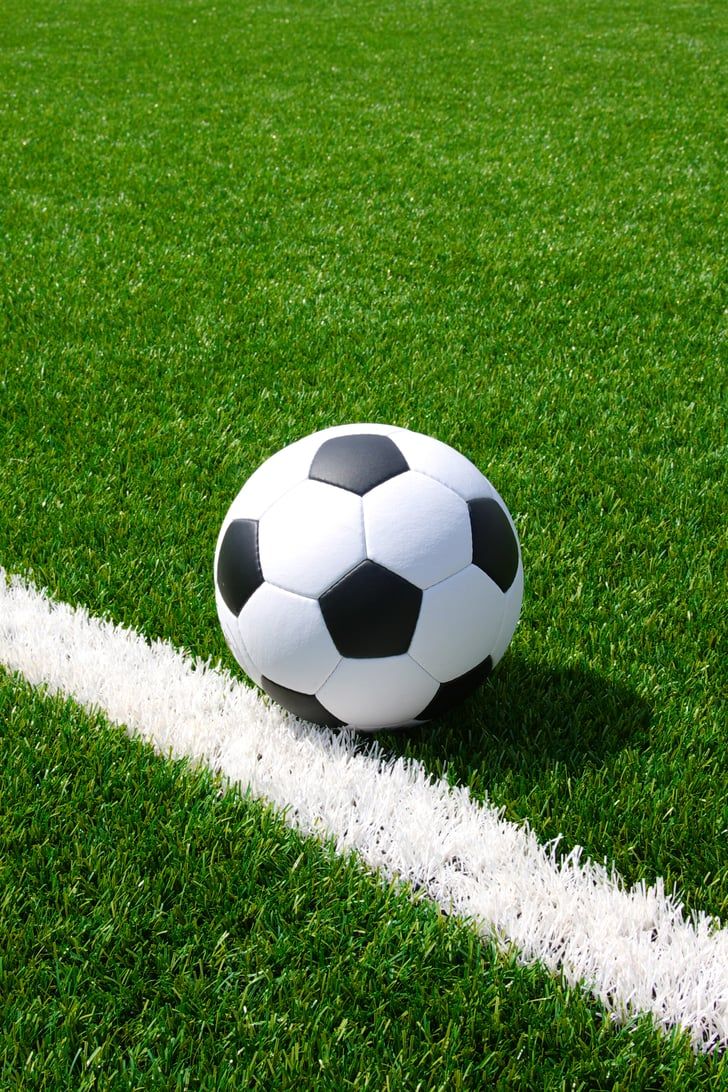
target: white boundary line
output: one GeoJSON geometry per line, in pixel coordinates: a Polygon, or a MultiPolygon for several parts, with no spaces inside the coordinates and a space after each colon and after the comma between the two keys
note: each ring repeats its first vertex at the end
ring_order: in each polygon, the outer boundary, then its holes
{"type": "Polygon", "coordinates": [[[432,780],[419,763],[387,759],[375,744],[298,722],[219,669],[193,659],[162,641],[150,643],[135,632],[89,616],[85,610],[54,602],[18,577],[8,577],[0,567],[0,664],[53,693],[67,694],[87,710],[101,710],[109,720],[150,741],[159,752],[199,760],[283,811],[286,822],[303,833],[333,839],[339,852],[354,850],[370,867],[418,886],[447,911],[471,920],[482,936],[519,948],[523,962],[540,962],[572,984],[581,983],[620,1021],[647,1012],[665,1029],[678,1025],[688,1030],[696,1050],[728,1044],[728,931],[702,912],[688,919],[679,901],[665,892],[662,881],[627,888],[616,873],[581,857],[579,847],[559,862],[553,844],[541,845],[529,829],[504,820],[500,811],[472,800],[467,789],[432,780]]]}

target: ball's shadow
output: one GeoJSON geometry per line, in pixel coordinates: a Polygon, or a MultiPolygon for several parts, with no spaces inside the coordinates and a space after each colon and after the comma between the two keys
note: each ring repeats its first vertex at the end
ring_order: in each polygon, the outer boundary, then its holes
{"type": "Polygon", "coordinates": [[[421,759],[433,774],[440,774],[446,766],[458,780],[465,780],[474,768],[481,770],[484,787],[510,773],[536,774],[557,763],[569,773],[577,773],[588,764],[599,764],[609,756],[621,750],[650,726],[651,708],[646,701],[627,686],[610,681],[583,667],[553,668],[509,652],[490,679],[467,700],[446,715],[419,728],[380,735],[380,743],[391,755],[405,755],[421,759]]]}

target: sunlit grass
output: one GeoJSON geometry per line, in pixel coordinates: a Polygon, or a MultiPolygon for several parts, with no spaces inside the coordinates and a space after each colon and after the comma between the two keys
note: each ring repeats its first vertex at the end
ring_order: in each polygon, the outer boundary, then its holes
{"type": "MultiPolygon", "coordinates": [[[[4,261],[0,266],[0,565],[29,574],[57,595],[208,656],[227,658],[212,595],[212,550],[222,515],[246,476],[277,447],[327,424],[358,420],[390,421],[436,435],[476,461],[502,493],[520,528],[526,577],[525,611],[510,652],[489,686],[437,728],[385,742],[472,786],[540,833],[614,862],[628,880],[664,878],[694,906],[727,917],[724,630],[725,348],[721,298],[725,234],[719,73],[725,58],[725,17],[716,5],[664,3],[324,3],[83,2],[40,4],[11,0],[4,6],[0,71],[10,108],[3,115],[0,167],[4,261]]],[[[505,1078],[521,1035],[540,1035],[559,1062],[543,1084],[594,1087],[587,1064],[607,1087],[647,1088],[649,1071],[669,1087],[687,1087],[682,1054],[649,1039],[643,1078],[635,1038],[603,1028],[598,1014],[527,972],[497,963],[475,946],[464,961],[447,947],[473,943],[400,899],[392,905],[356,872],[309,847],[304,850],[323,886],[313,902],[343,934],[351,898],[423,934],[436,928],[430,987],[409,976],[388,1019],[404,1021],[394,1053],[351,1029],[383,984],[363,984],[338,1040],[333,1013],[354,964],[346,964],[323,1001],[328,1050],[351,1053],[350,1074],[371,1063],[371,1087],[381,1087],[393,1057],[406,1073],[435,1073],[444,1087],[505,1078]],[[481,977],[473,1019],[487,1022],[452,1045],[466,1009],[439,997],[435,983],[448,974],[466,998],[481,977]],[[525,998],[508,1014],[506,973],[525,998]],[[436,1003],[441,1034],[423,1034],[436,1003]]],[[[53,929],[68,929],[79,972],[57,996],[106,1029],[99,1072],[133,1073],[137,1058],[192,1085],[241,1046],[242,978],[227,980],[212,958],[221,911],[208,912],[203,1000],[175,1024],[156,970],[138,969],[148,1016],[125,1024],[114,1001],[103,1001],[93,930],[61,901],[53,929]],[[216,1040],[213,994],[229,987],[226,1032],[216,1040]],[[196,1021],[208,1029],[205,1049],[187,1042],[196,1021]]],[[[196,838],[204,846],[217,807],[246,833],[228,867],[243,872],[268,853],[281,859],[280,884],[296,902],[299,844],[256,805],[226,802],[146,756],[147,778],[172,779],[171,838],[184,843],[188,792],[205,797],[196,838]]],[[[37,731],[40,764],[70,763],[72,739],[99,773],[139,760],[70,710],[59,714],[7,683],[26,735],[37,731]]],[[[301,956],[301,978],[264,998],[289,1024],[280,1041],[313,1066],[317,1041],[301,981],[326,978],[328,954],[301,956]]],[[[57,1084],[77,1050],[60,1014],[40,1041],[57,1084]]],[[[43,851],[37,866],[13,881],[42,916],[51,914],[43,851]]],[[[154,941],[154,960],[177,959],[184,982],[195,974],[191,941],[154,941]]],[[[108,844],[106,888],[124,871],[143,877],[149,867],[130,844],[117,858],[108,844]]],[[[12,1039],[16,1016],[40,993],[31,975],[6,1022],[16,1066],[33,1037],[12,1039]]],[[[118,788],[114,819],[133,830],[145,793],[118,788]]],[[[274,1024],[246,1032],[245,1062],[266,1054],[274,1024]]],[[[60,837],[51,820],[38,829],[21,817],[19,791],[6,830],[60,837]]],[[[106,971],[120,989],[127,957],[115,949],[106,971]]],[[[89,802],[93,840],[107,822],[101,804],[89,802]]],[[[283,897],[273,883],[260,891],[262,915],[283,897]]],[[[377,938],[371,962],[386,968],[394,950],[377,938]]],[[[115,932],[108,898],[93,929],[115,932]]],[[[181,909],[187,939],[201,926],[181,909]]],[[[404,958],[421,963],[428,939],[404,958]]],[[[45,975],[61,964],[48,947],[45,975]]],[[[68,870],[56,896],[74,889],[68,870]]],[[[93,868],[79,848],[79,875],[93,868]]],[[[173,854],[165,882],[182,866],[173,854]]]]}

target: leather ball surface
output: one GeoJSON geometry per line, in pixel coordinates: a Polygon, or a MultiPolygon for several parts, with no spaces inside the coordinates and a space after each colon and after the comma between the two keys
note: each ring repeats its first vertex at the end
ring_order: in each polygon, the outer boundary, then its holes
{"type": "Polygon", "coordinates": [[[395,426],[362,424],[330,428],[303,438],[271,456],[243,485],[223,521],[215,551],[214,570],[217,610],[228,645],[244,671],[276,701],[301,718],[334,727],[350,726],[366,732],[424,722],[446,711],[484,681],[505,652],[517,624],[523,595],[523,572],[518,535],[505,503],[485,476],[463,455],[436,439],[395,426]]]}

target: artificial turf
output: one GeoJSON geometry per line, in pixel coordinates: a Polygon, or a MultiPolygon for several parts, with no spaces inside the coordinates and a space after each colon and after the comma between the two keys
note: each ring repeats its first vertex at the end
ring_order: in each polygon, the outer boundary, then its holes
{"type": "MultiPolygon", "coordinates": [[[[55,594],[229,665],[210,589],[212,549],[225,508],[247,475],[276,448],[328,423],[384,420],[434,434],[472,457],[504,495],[520,530],[526,578],[525,610],[511,650],[488,687],[437,727],[384,742],[469,785],[540,833],[614,862],[628,881],[664,877],[693,906],[726,918],[728,903],[725,718],[725,167],[719,90],[728,21],[718,5],[653,2],[391,3],[120,2],[7,0],[0,39],[0,78],[6,90],[0,162],[4,262],[0,267],[0,565],[32,576],[55,594]]],[[[410,1013],[395,1055],[345,1026],[339,1041],[377,1088],[394,1056],[429,1088],[507,1075],[516,1026],[558,1048],[561,1068],[539,1070],[547,1087],[680,1087],[719,1071],[651,1038],[604,1031],[596,1009],[483,952],[455,958],[448,946],[473,943],[440,922],[431,982],[451,972],[486,1024],[457,1057],[421,1035],[439,990],[408,977],[398,1014],[410,1013]],[[550,1001],[524,1004],[493,1026],[490,999],[513,996],[503,974],[550,1001]],[[585,1058],[600,1078],[580,1077],[585,1058]]],[[[174,839],[205,839],[218,807],[244,830],[245,865],[230,857],[230,876],[266,855],[308,855],[344,932],[360,890],[364,920],[381,912],[426,933],[436,920],[310,847],[304,849],[256,804],[218,801],[210,787],[194,834],[185,818],[200,784],[148,757],[151,801],[119,789],[114,815],[133,829],[135,807],[158,808],[174,839]]],[[[123,1022],[114,1003],[98,1001],[94,1023],[109,1028],[93,1079],[123,1084],[138,1062],[195,1085],[224,1048],[164,1050],[146,1043],[143,1020],[123,1022]]],[[[48,768],[61,739],[105,776],[141,758],[119,759],[116,738],[6,682],[3,724],[31,725],[48,768]]],[[[307,948],[300,975],[275,997],[306,1074],[312,1073],[316,1035],[300,1013],[317,956],[307,948]]],[[[84,972],[64,996],[100,980],[92,930],[70,902],[61,916],[84,972]]],[[[68,1072],[63,1004],[38,1042],[33,1080],[68,1072]]],[[[199,1008],[179,1007],[179,1028],[214,1027],[214,993],[227,979],[208,965],[199,1008]]],[[[55,913],[41,854],[12,889],[55,913]]],[[[150,971],[147,1022],[174,1020],[175,1005],[150,971]]],[[[274,1040],[273,1024],[250,1034],[231,1082],[274,1040]]],[[[31,822],[19,791],[2,826],[12,845],[31,822]]],[[[5,1015],[8,1075],[22,1062],[15,1020],[5,1015]]],[[[183,929],[215,929],[219,916],[205,904],[183,929]]],[[[131,848],[108,868],[147,870],[131,848]]],[[[283,896],[273,883],[260,897],[262,915],[283,896]]],[[[394,949],[378,938],[371,957],[386,966],[394,949]]],[[[296,893],[295,873],[282,866],[280,888],[296,893]]],[[[348,966],[323,1003],[333,1012],[348,966]]],[[[462,1026],[468,1007],[453,1002],[452,1027],[462,1026]]],[[[39,983],[28,977],[24,990],[32,1012],[39,983]]],[[[105,827],[99,803],[89,800],[94,829],[105,827]]],[[[181,977],[195,976],[181,939],[181,977]]],[[[233,978],[231,1012],[245,989],[233,978]]],[[[126,956],[107,970],[120,983],[126,956]]],[[[98,929],[114,929],[108,906],[98,929]]]]}
{"type": "Polygon", "coordinates": [[[150,748],[88,718],[69,702],[47,698],[7,678],[0,681],[3,759],[0,831],[3,950],[0,965],[0,1080],[5,1088],[237,1088],[504,1089],[709,1089],[728,1075],[728,1058],[695,1057],[683,1036],[656,1034],[646,1017],[628,1027],[616,1028],[595,1004],[536,967],[524,968],[427,903],[367,876],[357,863],[288,830],[274,813],[234,792],[222,793],[210,774],[159,759],[150,748]]]}

